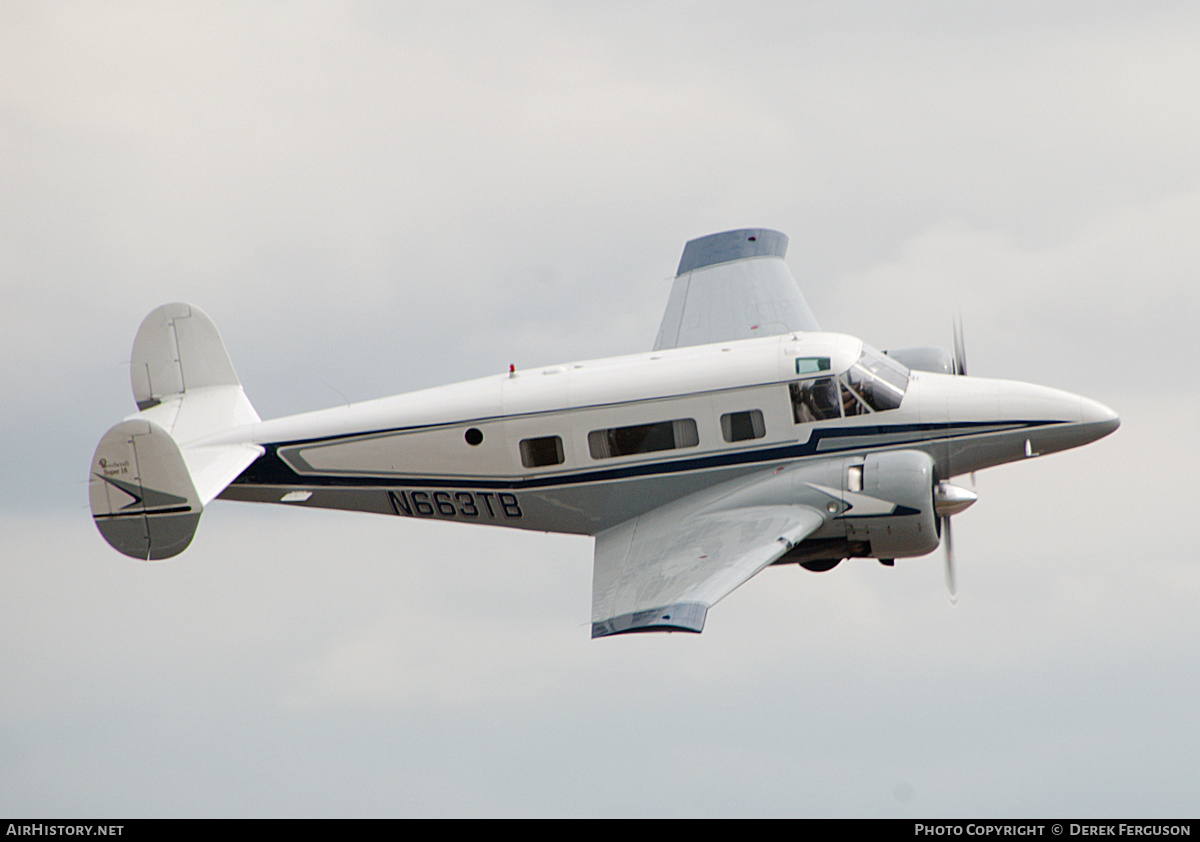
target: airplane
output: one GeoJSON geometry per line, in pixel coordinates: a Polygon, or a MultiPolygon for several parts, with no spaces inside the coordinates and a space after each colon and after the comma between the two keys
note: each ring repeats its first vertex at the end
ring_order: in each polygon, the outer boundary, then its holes
{"type": "Polygon", "coordinates": [[[954,353],[930,345],[882,352],[849,335],[822,332],[786,264],[787,236],[762,228],[727,231],[691,240],[685,246],[654,347],[647,353],[509,371],[460,383],[262,422],[248,401],[214,322],[194,305],[173,302],[151,311],[136,332],[130,377],[138,410],[104,434],[92,459],[88,490],[92,514],[103,539],[126,556],[148,561],[171,558],[189,547],[204,508],[216,498],[595,536],[591,637],[638,632],[702,632],[709,608],[768,566],[794,563],[813,571],[827,571],[848,557],[875,558],[882,563],[929,554],[944,542],[947,586],[952,602],[956,594],[950,518],[975,502],[976,494],[950,480],[987,468],[1080,446],[1111,434],[1121,423],[1114,411],[1088,398],[1032,384],[967,376],[962,332],[955,324],[954,353]]]}

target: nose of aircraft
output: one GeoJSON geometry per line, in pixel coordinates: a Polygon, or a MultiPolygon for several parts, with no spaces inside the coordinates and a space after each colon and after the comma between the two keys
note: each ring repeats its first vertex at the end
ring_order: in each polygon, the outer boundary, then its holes
{"type": "Polygon", "coordinates": [[[1103,404],[1075,393],[1027,383],[948,375],[925,375],[909,391],[916,399],[923,422],[944,421],[959,434],[951,438],[943,455],[948,476],[1087,445],[1112,433],[1121,424],[1117,414],[1103,404]],[[998,421],[1001,429],[976,437],[975,432],[994,428],[998,421]]]}
{"type": "Polygon", "coordinates": [[[995,385],[1001,417],[1024,425],[1013,438],[1012,443],[1019,443],[1025,457],[1056,452],[1085,445],[1111,434],[1121,424],[1117,414],[1103,404],[1077,394],[1032,384],[996,381],[995,385]]]}
{"type": "Polygon", "coordinates": [[[1085,397],[1080,397],[1080,432],[1086,433],[1088,442],[1094,441],[1115,431],[1120,425],[1120,419],[1114,411],[1100,403],[1085,397]]]}
{"type": "Polygon", "coordinates": [[[1117,414],[1103,404],[1082,396],[1038,386],[1025,386],[1026,406],[1029,419],[1043,419],[1051,423],[1027,431],[1024,435],[1024,450],[1026,456],[1045,454],[1078,447],[1091,443],[1112,433],[1121,424],[1117,414]],[[1074,415],[1078,420],[1070,420],[1074,415]]]}

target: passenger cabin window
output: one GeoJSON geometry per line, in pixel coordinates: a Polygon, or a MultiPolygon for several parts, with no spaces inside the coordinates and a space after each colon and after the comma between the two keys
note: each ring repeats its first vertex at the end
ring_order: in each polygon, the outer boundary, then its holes
{"type": "MultiPolygon", "coordinates": [[[[846,372],[837,377],[820,377],[788,384],[795,423],[808,423],[840,417],[847,417],[891,410],[900,406],[908,384],[908,370],[897,362],[865,347],[860,357],[846,372]]],[[[814,359],[796,358],[797,373],[801,373],[802,363],[808,372],[815,373],[826,369],[813,369],[809,360],[814,359]]]]}
{"type": "Polygon", "coordinates": [[[534,468],[560,464],[564,463],[564,452],[561,436],[549,436],[538,438],[520,440],[519,446],[522,464],[527,468],[534,468]]]}
{"type": "Polygon", "coordinates": [[[699,442],[696,422],[692,419],[681,419],[670,421],[593,431],[588,434],[589,451],[593,459],[601,459],[697,446],[699,442]]]}
{"type": "Polygon", "coordinates": [[[763,415],[759,409],[723,414],[720,419],[722,434],[725,441],[730,443],[761,438],[765,436],[765,427],[763,415]]]}

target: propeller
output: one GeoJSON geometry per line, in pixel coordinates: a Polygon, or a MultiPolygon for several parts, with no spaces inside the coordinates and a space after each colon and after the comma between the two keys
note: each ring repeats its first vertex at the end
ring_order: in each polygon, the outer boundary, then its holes
{"type": "MultiPolygon", "coordinates": [[[[950,602],[955,605],[957,598],[957,586],[951,521],[952,516],[966,509],[977,500],[977,495],[972,491],[944,480],[938,482],[934,488],[934,508],[943,540],[945,581],[950,602]]],[[[966,376],[967,372],[964,331],[961,312],[955,316],[953,324],[954,345],[953,362],[953,373],[957,376],[966,376]]],[[[975,484],[974,472],[971,472],[971,485],[975,484]]]]}
{"type": "Polygon", "coordinates": [[[954,333],[954,357],[953,362],[955,375],[964,376],[967,374],[964,333],[961,312],[954,319],[953,329],[954,333]]]}
{"type": "Polygon", "coordinates": [[[944,546],[944,565],[946,586],[950,603],[956,605],[957,593],[951,522],[951,517],[943,517],[942,526],[944,546]]]}
{"type": "Polygon", "coordinates": [[[974,492],[946,481],[939,481],[934,488],[934,510],[939,520],[939,526],[942,532],[945,557],[945,576],[948,595],[952,604],[956,603],[957,591],[951,520],[952,516],[966,509],[978,499],[974,492]]]}
{"type": "MultiPolygon", "coordinates": [[[[953,323],[954,346],[953,361],[954,374],[958,376],[967,376],[965,344],[965,334],[963,326],[961,311],[955,317],[953,323]]],[[[975,473],[973,470],[970,474],[971,486],[975,487],[975,473]]]]}

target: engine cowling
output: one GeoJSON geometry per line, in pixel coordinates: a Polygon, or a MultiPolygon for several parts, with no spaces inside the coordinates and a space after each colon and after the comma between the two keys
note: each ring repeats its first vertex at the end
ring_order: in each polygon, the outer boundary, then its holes
{"type": "Polygon", "coordinates": [[[947,350],[934,346],[920,346],[907,348],[888,350],[883,353],[911,369],[946,374],[953,374],[955,370],[953,357],[947,350]]]}
{"type": "Polygon", "coordinates": [[[934,503],[934,464],[928,454],[918,451],[895,451],[866,455],[860,468],[851,467],[847,475],[846,499],[852,506],[842,515],[848,543],[865,542],[870,546],[870,557],[885,559],[926,555],[939,546],[939,533],[934,503]]]}

